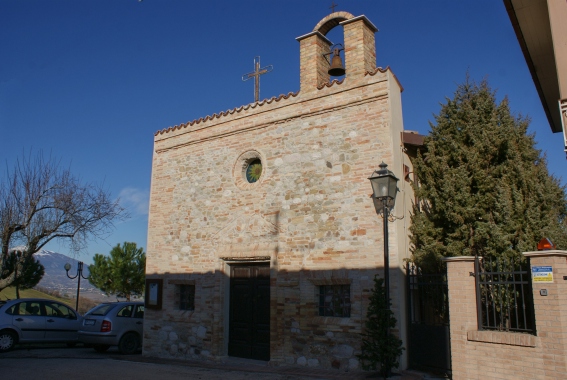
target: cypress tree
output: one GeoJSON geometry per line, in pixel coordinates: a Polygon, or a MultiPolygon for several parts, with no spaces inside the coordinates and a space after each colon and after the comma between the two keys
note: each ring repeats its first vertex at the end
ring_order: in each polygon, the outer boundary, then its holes
{"type": "Polygon", "coordinates": [[[375,285],[371,295],[366,319],[361,348],[361,354],[357,355],[360,360],[364,370],[378,370],[380,375],[385,379],[389,375],[391,370],[399,366],[399,358],[403,351],[402,342],[399,338],[392,334],[390,330],[396,327],[396,320],[392,311],[387,307],[384,280],[376,276],[373,281],[375,285]]]}
{"type": "Polygon", "coordinates": [[[495,93],[484,79],[479,85],[468,78],[457,89],[452,99],[446,99],[434,123],[430,123],[431,132],[425,139],[425,152],[414,160],[414,170],[420,182],[413,187],[421,202],[414,206],[410,230],[413,247],[413,259],[425,271],[442,271],[441,257],[468,256],[500,257],[519,260],[522,252],[536,250],[538,241],[547,236],[559,248],[567,249],[567,200],[564,187],[547,169],[546,158],[535,146],[534,134],[528,134],[529,118],[511,114],[507,98],[497,103],[495,93]]]}

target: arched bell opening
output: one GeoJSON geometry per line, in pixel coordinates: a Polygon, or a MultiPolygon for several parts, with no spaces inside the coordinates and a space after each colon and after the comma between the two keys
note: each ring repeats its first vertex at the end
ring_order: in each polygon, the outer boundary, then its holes
{"type": "Polygon", "coordinates": [[[352,79],[363,78],[366,73],[375,70],[376,52],[374,34],[378,29],[364,16],[355,17],[347,12],[335,12],[322,19],[311,32],[297,38],[300,44],[300,90],[307,93],[317,90],[322,85],[336,79],[342,80],[344,76],[352,79]]]}
{"type": "Polygon", "coordinates": [[[344,57],[344,32],[342,26],[331,28],[326,36],[332,43],[329,53],[325,55],[329,67],[327,71],[330,77],[330,81],[336,79],[341,80],[346,76],[346,71],[344,57]]]}
{"type": "Polygon", "coordinates": [[[344,30],[340,23],[354,16],[345,12],[336,12],[324,18],[316,27],[316,30],[326,37],[331,43],[329,52],[324,55],[329,66],[327,72],[330,76],[329,81],[336,80],[342,80],[345,76],[347,74],[345,65],[344,46],[344,30]]]}

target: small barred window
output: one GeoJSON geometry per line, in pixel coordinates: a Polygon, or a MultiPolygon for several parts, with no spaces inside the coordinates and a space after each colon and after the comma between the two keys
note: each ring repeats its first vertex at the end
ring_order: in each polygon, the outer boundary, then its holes
{"type": "Polygon", "coordinates": [[[178,310],[190,310],[190,311],[194,310],[195,304],[194,306],[195,296],[195,285],[187,285],[181,284],[176,286],[176,305],[178,310]]]}
{"type": "Polygon", "coordinates": [[[350,285],[321,285],[319,288],[319,300],[318,304],[319,308],[319,316],[340,317],[350,317],[351,304],[350,299],[350,285]]]}

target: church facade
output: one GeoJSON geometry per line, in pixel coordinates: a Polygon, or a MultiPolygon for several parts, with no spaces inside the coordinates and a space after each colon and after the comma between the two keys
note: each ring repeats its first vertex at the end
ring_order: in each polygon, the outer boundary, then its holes
{"type": "Polygon", "coordinates": [[[375,26],[365,17],[337,11],[320,20],[313,31],[297,38],[300,49],[300,90],[160,131],[155,133],[146,267],[147,285],[143,354],[156,357],[213,360],[236,357],[269,361],[274,365],[298,365],[345,370],[358,370],[361,338],[374,276],[384,274],[383,219],[375,211],[369,177],[382,161],[400,178],[393,219],[389,223],[390,288],[392,304],[398,323],[397,333],[405,340],[404,259],[409,256],[408,226],[413,194],[409,180],[412,171],[406,142],[412,138],[403,128],[400,84],[390,69],[376,68],[375,26]],[[324,36],[335,26],[344,30],[344,54],[346,74],[344,79],[331,81],[328,73],[331,42],[324,36]]]}

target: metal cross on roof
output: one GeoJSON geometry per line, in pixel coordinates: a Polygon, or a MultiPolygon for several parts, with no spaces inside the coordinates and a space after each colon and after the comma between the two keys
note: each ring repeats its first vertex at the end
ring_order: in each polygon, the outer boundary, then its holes
{"type": "Polygon", "coordinates": [[[337,8],[337,4],[334,3],[334,0],[329,8],[330,8],[333,14],[335,12],[334,8],[335,9],[336,6],[337,8]]]}
{"type": "Polygon", "coordinates": [[[255,102],[259,102],[259,90],[260,76],[269,72],[273,70],[273,66],[269,65],[263,68],[260,68],[260,57],[256,56],[254,59],[254,71],[250,73],[246,74],[242,76],[242,81],[246,81],[254,77],[255,83],[255,89],[254,94],[255,98],[255,102]]]}

